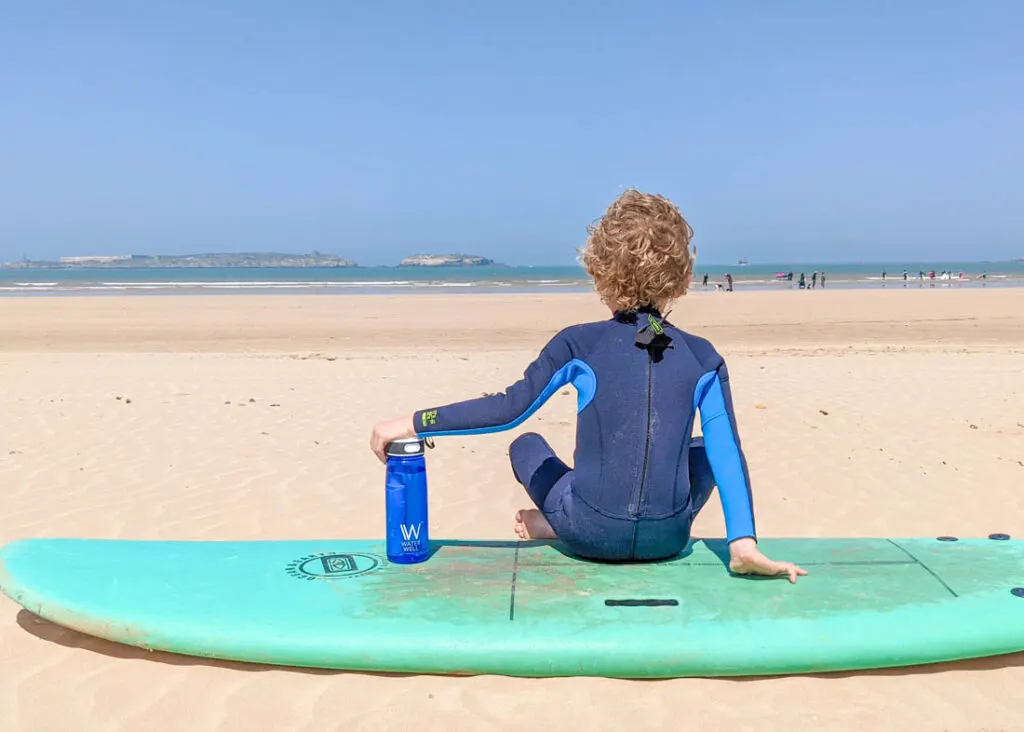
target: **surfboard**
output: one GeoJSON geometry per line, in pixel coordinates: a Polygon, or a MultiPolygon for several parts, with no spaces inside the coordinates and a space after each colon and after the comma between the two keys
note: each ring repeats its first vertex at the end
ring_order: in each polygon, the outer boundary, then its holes
{"type": "Polygon", "coordinates": [[[1024,651],[1024,541],[996,539],[763,539],[765,554],[800,563],[810,574],[797,582],[730,576],[724,540],[697,540],[675,559],[649,564],[603,564],[573,558],[557,542],[433,541],[429,561],[411,566],[388,563],[383,542],[346,540],[229,542],[185,542],[31,538],[6,545],[0,552],[0,588],[30,612],[64,626],[120,643],[202,657],[294,666],[367,671],[448,674],[497,674],[532,677],[581,675],[638,678],[791,674],[904,666],[1024,651]]]}

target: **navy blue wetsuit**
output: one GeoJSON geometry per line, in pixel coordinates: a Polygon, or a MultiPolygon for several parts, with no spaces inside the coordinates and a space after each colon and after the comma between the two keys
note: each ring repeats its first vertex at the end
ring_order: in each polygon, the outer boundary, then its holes
{"type": "Polygon", "coordinates": [[[577,430],[573,469],[564,464],[538,434],[526,433],[511,444],[510,457],[514,474],[569,549],[582,557],[615,561],[655,560],[676,555],[687,545],[693,520],[717,484],[725,516],[728,541],[756,536],[748,471],[738,436],[725,362],[708,341],[680,330],[651,309],[641,308],[639,312],[619,312],[606,321],[569,326],[551,339],[521,378],[503,393],[415,412],[414,419],[419,437],[489,433],[517,427],[563,386],[571,384],[577,389],[577,430]],[[703,439],[691,439],[696,413],[700,412],[703,439]],[[655,335],[657,345],[644,346],[655,335]]]}

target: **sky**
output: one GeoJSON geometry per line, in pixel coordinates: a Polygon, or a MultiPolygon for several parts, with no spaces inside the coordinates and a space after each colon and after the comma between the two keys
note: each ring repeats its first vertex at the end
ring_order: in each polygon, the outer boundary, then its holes
{"type": "Polygon", "coordinates": [[[34,0],[0,5],[0,261],[106,254],[260,251],[331,252],[365,265],[390,264],[417,252],[467,252],[510,264],[573,265],[587,228],[626,187],[663,194],[678,205],[694,229],[699,262],[843,262],[995,260],[1024,256],[1024,1],[821,2],[817,0],[570,1],[275,2],[34,0]]]}

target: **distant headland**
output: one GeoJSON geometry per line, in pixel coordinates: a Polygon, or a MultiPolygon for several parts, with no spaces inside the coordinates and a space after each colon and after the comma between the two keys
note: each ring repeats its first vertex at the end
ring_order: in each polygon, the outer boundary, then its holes
{"type": "Polygon", "coordinates": [[[455,266],[481,266],[496,265],[494,261],[477,255],[457,254],[450,254],[444,255],[430,254],[413,256],[402,260],[399,265],[403,267],[432,267],[455,266]]]}
{"type": "Polygon", "coordinates": [[[120,255],[63,257],[56,261],[36,260],[24,260],[8,263],[3,266],[9,269],[119,269],[156,268],[199,268],[284,267],[355,267],[354,263],[334,255],[315,252],[307,254],[269,253],[208,253],[177,255],[120,255]]]}
{"type": "MultiPolygon", "coordinates": [[[[314,251],[308,254],[246,252],[238,253],[212,253],[169,255],[112,255],[61,257],[58,261],[25,259],[0,265],[3,269],[128,269],[151,268],[169,269],[176,268],[351,268],[359,266],[352,261],[330,254],[314,251]]],[[[398,267],[466,267],[496,265],[494,261],[478,255],[456,254],[425,254],[402,259],[398,267]]]]}

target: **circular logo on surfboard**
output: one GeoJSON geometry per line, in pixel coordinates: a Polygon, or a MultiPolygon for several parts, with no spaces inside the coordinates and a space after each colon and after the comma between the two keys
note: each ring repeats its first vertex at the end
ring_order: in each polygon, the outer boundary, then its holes
{"type": "Polygon", "coordinates": [[[383,564],[382,558],[376,555],[364,553],[341,553],[321,552],[302,557],[291,562],[287,568],[288,574],[298,579],[312,580],[321,579],[331,580],[336,579],[346,579],[360,576],[379,570],[383,564]]]}

